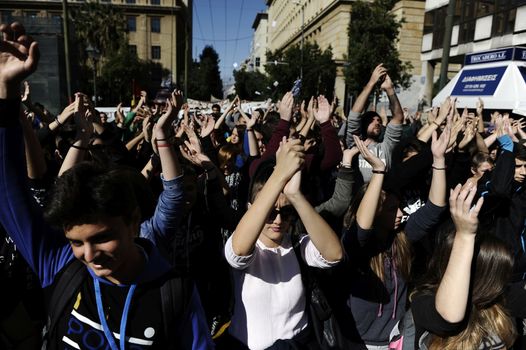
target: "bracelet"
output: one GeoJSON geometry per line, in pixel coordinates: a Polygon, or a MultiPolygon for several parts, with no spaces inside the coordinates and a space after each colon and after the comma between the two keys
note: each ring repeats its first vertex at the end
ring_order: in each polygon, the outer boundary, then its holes
{"type": "Polygon", "coordinates": [[[436,125],[438,127],[440,127],[440,124],[436,123],[435,121],[431,122],[436,125]]]}
{"type": "Polygon", "coordinates": [[[446,167],[442,167],[441,169],[441,167],[437,167],[433,165],[432,164],[432,169],[437,170],[444,170],[448,169],[446,167]]]}
{"type": "Polygon", "coordinates": [[[348,169],[352,168],[352,164],[348,163],[346,163],[340,162],[339,166],[342,168],[344,168],[348,169]]]}
{"type": "Polygon", "coordinates": [[[58,117],[55,117],[54,121],[60,126],[64,125],[59,121],[58,117]]]}
{"type": "Polygon", "coordinates": [[[172,146],[172,145],[168,143],[162,144],[158,144],[156,143],[157,148],[167,148],[172,146]]]}
{"type": "Polygon", "coordinates": [[[387,174],[387,171],[385,170],[372,170],[372,173],[375,174],[387,174]]]}
{"type": "Polygon", "coordinates": [[[156,142],[159,141],[169,141],[170,138],[163,138],[165,139],[156,138],[156,142]]]}
{"type": "Polygon", "coordinates": [[[74,144],[71,144],[70,147],[80,150],[87,151],[90,149],[87,147],[78,146],[74,144]]]}
{"type": "Polygon", "coordinates": [[[253,131],[253,129],[251,128],[246,128],[246,131],[253,131]]]}

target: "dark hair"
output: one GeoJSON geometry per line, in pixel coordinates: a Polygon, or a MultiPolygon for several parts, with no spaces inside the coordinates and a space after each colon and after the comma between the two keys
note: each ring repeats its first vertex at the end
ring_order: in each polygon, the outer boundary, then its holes
{"type": "Polygon", "coordinates": [[[254,175],[251,180],[249,188],[249,202],[253,204],[257,195],[261,190],[273,172],[276,164],[276,160],[274,156],[263,161],[258,165],[254,175]]]}
{"type": "Polygon", "coordinates": [[[518,159],[522,161],[526,161],[526,147],[520,143],[514,143],[513,152],[515,159],[518,159]]]}
{"type": "Polygon", "coordinates": [[[137,170],[130,168],[105,166],[91,162],[82,162],[67,171],[58,178],[50,194],[44,210],[45,219],[53,225],[67,230],[76,225],[97,223],[106,218],[121,217],[125,220],[131,220],[138,210],[141,217],[141,222],[153,214],[154,202],[153,196],[148,187],[145,179],[137,170]]]}
{"type": "Polygon", "coordinates": [[[478,152],[472,157],[472,161],[471,164],[473,169],[477,169],[482,163],[487,162],[493,165],[494,163],[493,159],[492,159],[488,153],[478,152]]]}
{"type": "Polygon", "coordinates": [[[360,129],[361,135],[359,135],[363,138],[367,138],[368,137],[367,132],[368,127],[373,121],[375,117],[379,118],[381,119],[380,115],[376,112],[370,111],[364,112],[361,118],[361,131],[360,129]]]}
{"type": "MultiPolygon", "coordinates": [[[[511,277],[513,266],[513,256],[507,245],[501,240],[493,235],[491,225],[479,225],[480,229],[475,238],[475,249],[473,257],[470,292],[472,305],[478,309],[483,309],[498,301],[511,277]]],[[[436,236],[437,244],[433,255],[430,261],[427,275],[423,277],[422,290],[427,290],[436,291],[445,272],[448,264],[455,236],[455,227],[450,219],[440,227],[436,236]]]]}

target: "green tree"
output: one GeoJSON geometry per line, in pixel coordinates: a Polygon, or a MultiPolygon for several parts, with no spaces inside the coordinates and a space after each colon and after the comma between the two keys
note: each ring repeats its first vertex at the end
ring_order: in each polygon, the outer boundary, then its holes
{"type": "MultiPolygon", "coordinates": [[[[333,95],[336,73],[336,65],[332,58],[332,49],[330,47],[323,52],[316,43],[305,42],[303,50],[303,76],[302,85],[299,97],[304,100],[308,99],[312,96],[323,94],[330,99],[333,95]]],[[[267,63],[265,67],[271,82],[275,88],[275,93],[281,95],[292,88],[294,81],[300,77],[302,57],[301,49],[300,45],[296,45],[286,50],[267,53],[267,63]],[[276,87],[275,82],[278,83],[276,87]]]]}
{"type": "Polygon", "coordinates": [[[250,72],[242,69],[240,70],[234,71],[235,87],[236,92],[241,99],[257,101],[258,100],[264,100],[268,95],[267,91],[268,83],[269,82],[267,76],[260,72],[250,72]]]}
{"type": "Polygon", "coordinates": [[[371,73],[378,64],[383,63],[388,70],[389,75],[395,85],[405,88],[409,88],[411,76],[409,72],[412,68],[411,62],[401,62],[396,46],[398,40],[398,33],[403,21],[397,19],[391,10],[398,0],[376,0],[372,2],[366,2],[359,0],[353,3],[349,33],[348,65],[345,70],[346,82],[351,94],[358,95],[368,81],[371,73]]]}
{"type": "Polygon", "coordinates": [[[154,96],[155,91],[159,89],[162,78],[168,75],[169,71],[163,67],[159,62],[147,61],[138,59],[137,55],[128,49],[123,47],[115,54],[108,58],[101,69],[100,77],[97,83],[103,99],[102,103],[109,104],[116,104],[120,102],[127,102],[131,101],[133,92],[133,82],[142,89],[150,92],[150,96],[154,96]]]}
{"type": "Polygon", "coordinates": [[[223,98],[223,84],[220,76],[219,63],[220,61],[217,53],[212,46],[205,46],[199,57],[199,62],[193,62],[191,69],[191,80],[188,91],[189,97],[200,100],[204,100],[208,101],[212,96],[216,98],[223,98]]]}

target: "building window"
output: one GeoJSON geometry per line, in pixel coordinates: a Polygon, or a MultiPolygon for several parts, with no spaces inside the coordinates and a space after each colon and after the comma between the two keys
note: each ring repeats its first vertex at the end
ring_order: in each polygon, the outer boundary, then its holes
{"type": "Polygon", "coordinates": [[[150,4],[153,5],[160,5],[160,0],[150,0],[150,4]]]}
{"type": "Polygon", "coordinates": [[[128,45],[129,52],[135,55],[136,57],[137,55],[137,46],[135,45],[128,45]]]}
{"type": "Polygon", "coordinates": [[[151,58],[157,60],[161,59],[161,47],[159,46],[152,46],[151,49],[151,58]]]}
{"type": "Polygon", "coordinates": [[[107,3],[111,2],[111,0],[99,0],[103,3],[107,3]]]}
{"type": "Polygon", "coordinates": [[[127,16],[127,30],[130,32],[136,32],[136,17],[134,16],[127,16]]]}
{"type": "Polygon", "coordinates": [[[161,31],[161,18],[159,17],[152,17],[150,18],[150,22],[151,32],[154,33],[160,33],[161,31]]]}
{"type": "Polygon", "coordinates": [[[126,4],[135,4],[136,2],[136,0],[125,0],[126,4]]]}
{"type": "Polygon", "coordinates": [[[255,60],[255,65],[256,67],[260,67],[260,57],[256,57],[255,60]]]}

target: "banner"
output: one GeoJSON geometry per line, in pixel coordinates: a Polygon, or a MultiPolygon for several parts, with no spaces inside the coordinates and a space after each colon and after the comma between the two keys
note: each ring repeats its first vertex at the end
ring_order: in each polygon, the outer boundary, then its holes
{"type": "Polygon", "coordinates": [[[453,96],[489,96],[493,95],[502,78],[507,67],[492,67],[494,68],[489,68],[466,70],[462,72],[451,94],[453,96]]]}

